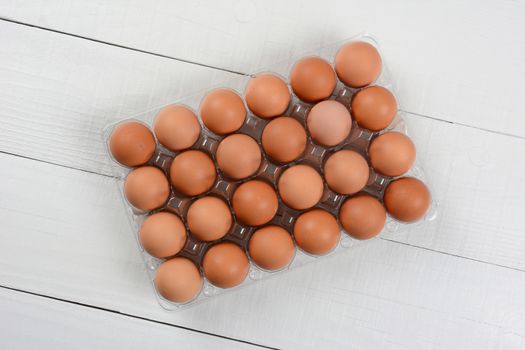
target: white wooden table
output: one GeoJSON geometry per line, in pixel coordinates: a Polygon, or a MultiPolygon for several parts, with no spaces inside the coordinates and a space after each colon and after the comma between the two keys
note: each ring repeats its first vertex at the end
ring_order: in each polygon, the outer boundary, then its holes
{"type": "Polygon", "coordinates": [[[316,1],[258,1],[34,0],[0,0],[0,127],[0,349],[52,349],[249,348],[260,347],[296,349],[525,349],[525,2],[515,1],[316,1]],[[379,40],[414,138],[440,208],[440,219],[405,233],[387,235],[355,249],[180,312],[169,313],[158,307],[102,150],[101,128],[110,122],[157,106],[230,78],[235,72],[250,73],[275,61],[349,37],[365,30],[379,40]]]}

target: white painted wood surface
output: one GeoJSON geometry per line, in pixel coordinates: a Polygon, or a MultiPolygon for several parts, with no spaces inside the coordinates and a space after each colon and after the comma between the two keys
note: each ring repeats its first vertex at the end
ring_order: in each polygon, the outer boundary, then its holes
{"type": "Polygon", "coordinates": [[[155,348],[179,339],[190,348],[202,348],[213,342],[215,347],[228,348],[246,345],[164,325],[132,320],[133,315],[278,348],[412,349],[520,349],[525,347],[525,202],[525,157],[525,139],[498,134],[504,132],[524,136],[521,80],[524,70],[523,3],[511,2],[448,4],[385,3],[356,5],[348,1],[323,8],[290,4],[277,6],[269,2],[185,3],[164,1],[153,6],[143,1],[93,3],[82,1],[67,3],[55,1],[0,1],[0,16],[207,64],[247,72],[260,65],[320,46],[365,29],[378,37],[408,114],[407,121],[440,207],[440,218],[430,225],[414,227],[358,247],[351,251],[180,312],[167,313],[157,306],[115,187],[103,154],[100,131],[105,124],[211,86],[233,75],[226,72],[0,20],[0,151],[10,154],[0,155],[0,238],[0,285],[64,299],[63,303],[0,289],[0,325],[13,318],[40,328],[42,320],[50,322],[49,338],[10,324],[0,338],[11,346],[17,337],[27,337],[26,348],[38,341],[55,348],[100,332],[100,324],[116,329],[114,341],[93,343],[97,348],[118,346],[129,342],[131,348],[155,348]],[[127,318],[105,311],[69,305],[68,300],[131,315],[127,318]],[[60,339],[59,327],[68,327],[68,337],[60,339]],[[159,343],[149,343],[149,335],[160,335],[159,343]],[[94,322],[74,322],[75,316],[88,318],[94,322]],[[294,7],[300,10],[298,17],[291,14],[294,7]]]}

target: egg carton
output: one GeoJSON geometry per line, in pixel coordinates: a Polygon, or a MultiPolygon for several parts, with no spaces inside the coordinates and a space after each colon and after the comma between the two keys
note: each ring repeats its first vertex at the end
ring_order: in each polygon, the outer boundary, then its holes
{"type": "MultiPolygon", "coordinates": [[[[289,265],[277,271],[268,271],[257,266],[251,259],[248,250],[248,243],[252,234],[258,227],[247,226],[237,221],[232,209],[232,195],[239,185],[250,180],[259,179],[271,184],[278,194],[276,183],[281,173],[289,167],[298,164],[306,164],[315,168],[319,173],[323,175],[323,165],[327,158],[336,151],[343,149],[355,150],[367,159],[368,147],[373,138],[387,131],[395,131],[408,134],[402,111],[398,110],[397,114],[393,121],[386,129],[376,132],[360,128],[353,119],[351,133],[343,142],[334,147],[323,147],[312,141],[305,124],[306,116],[314,104],[302,101],[289,89],[292,97],[287,111],[283,114],[296,119],[304,126],[308,136],[306,150],[300,158],[284,165],[275,162],[266,155],[261,144],[262,130],[271,119],[263,119],[252,114],[245,102],[247,115],[244,125],[236,132],[248,135],[255,139],[260,146],[262,157],[261,165],[255,174],[242,180],[234,180],[224,175],[217,166],[215,155],[219,143],[225,136],[217,135],[207,129],[199,115],[200,102],[207,93],[218,87],[231,89],[243,98],[246,85],[253,75],[240,75],[236,78],[223,82],[217,86],[162,106],[109,125],[103,130],[103,138],[114,175],[131,223],[133,234],[136,239],[154,288],[155,271],[165,259],[159,259],[150,255],[142,248],[138,236],[141,225],[146,217],[154,212],[167,211],[177,214],[186,225],[187,239],[182,251],[176,255],[188,258],[198,266],[203,278],[202,290],[195,299],[185,303],[175,303],[166,299],[156,292],[160,305],[167,310],[175,310],[204,301],[212,297],[287,271],[332,254],[336,254],[364,242],[353,238],[341,229],[338,244],[330,253],[320,256],[314,256],[304,251],[295,243],[295,256],[289,265]],[[206,152],[214,161],[218,177],[210,190],[197,196],[190,197],[181,195],[171,188],[169,198],[165,205],[150,212],[141,211],[133,207],[126,199],[124,193],[124,179],[132,169],[121,165],[114,159],[109,150],[109,139],[112,132],[120,123],[134,120],[142,123],[151,130],[156,116],[165,107],[173,104],[184,105],[198,116],[202,131],[198,140],[190,149],[206,152]],[[210,246],[223,241],[233,242],[242,248],[251,261],[247,278],[235,288],[223,289],[215,286],[206,280],[202,271],[202,261],[205,253],[210,246]],[[232,214],[233,224],[227,235],[217,241],[203,242],[192,236],[187,226],[186,217],[189,205],[195,200],[207,195],[217,196],[227,202],[232,214]]],[[[360,35],[277,64],[261,72],[270,72],[279,76],[289,83],[289,72],[298,59],[309,56],[318,56],[333,63],[337,51],[343,44],[353,41],[362,41],[372,44],[381,52],[376,41],[368,35],[360,35]]],[[[330,190],[323,176],[324,188],[322,199],[314,208],[320,208],[328,211],[338,218],[339,209],[344,200],[354,195],[342,195],[330,190]]],[[[295,220],[303,211],[295,210],[284,204],[279,195],[279,204],[277,213],[271,221],[263,226],[274,224],[282,227],[291,233],[295,220]]],[[[367,185],[360,191],[375,197],[381,201],[386,187],[394,178],[379,174],[370,166],[370,174],[367,185]]],[[[156,150],[154,155],[146,165],[152,165],[162,169],[169,179],[169,169],[174,157],[183,151],[175,152],[168,149],[156,140],[156,150]]],[[[424,217],[416,223],[407,224],[396,220],[387,213],[387,221],[379,237],[387,232],[398,232],[408,225],[417,225],[436,218],[437,212],[437,204],[433,198],[430,207],[424,217]]],[[[361,89],[346,86],[338,80],[331,98],[340,102],[349,109],[352,96],[361,89]]],[[[385,87],[395,94],[382,54],[382,71],[377,80],[371,84],[385,87]]],[[[414,165],[404,176],[411,176],[427,182],[417,156],[414,165]]]]}

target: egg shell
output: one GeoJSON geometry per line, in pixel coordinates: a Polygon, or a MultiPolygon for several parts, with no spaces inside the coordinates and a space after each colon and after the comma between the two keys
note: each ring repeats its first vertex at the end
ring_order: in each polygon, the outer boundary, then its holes
{"type": "Polygon", "coordinates": [[[383,200],[389,214],[397,220],[405,222],[413,222],[419,220],[426,214],[430,205],[431,198],[429,190],[423,182],[415,178],[409,177],[404,177],[392,181],[386,188],[383,200]]]}
{"type": "Polygon", "coordinates": [[[139,237],[140,242],[143,248],[151,255],[158,258],[164,258],[175,255],[182,250],[186,242],[186,228],[180,218],[174,214],[166,212],[159,212],[147,217],[140,228],[139,237]]]}
{"type": "Polygon", "coordinates": [[[369,239],[379,234],[382,230],[386,221],[386,211],[382,204],[375,198],[366,194],[361,194],[347,199],[340,208],[339,219],[346,233],[355,238],[361,240],[369,239]]]}
{"type": "Polygon", "coordinates": [[[202,278],[195,264],[188,259],[183,257],[176,257],[162,263],[157,270],[154,282],[157,290],[165,299],[178,303],[185,303],[190,301],[198,295],[202,287],[202,278]]]}
{"type": "Polygon", "coordinates": [[[313,209],[300,215],[295,222],[293,229],[294,237],[299,247],[306,252],[315,255],[323,255],[328,253],[336,247],[339,241],[340,233],[340,229],[335,216],[322,209],[313,209]]]}
{"type": "Polygon", "coordinates": [[[109,148],[112,155],[116,161],[125,166],[134,167],[142,165],[152,158],[156,148],[155,140],[153,135],[149,128],[138,122],[131,121],[119,124],[113,131],[110,137],[109,144],[109,148]]]}
{"type": "Polygon", "coordinates": [[[338,78],[346,85],[355,88],[363,87],[372,83],[379,77],[382,69],[382,62],[378,50],[372,45],[365,42],[358,41],[346,44],[340,48],[336,55],[335,62],[335,68],[338,78]]]}
{"type": "Polygon", "coordinates": [[[235,134],[226,137],[220,142],[216,152],[217,163],[220,170],[229,177],[238,180],[248,177],[256,173],[260,166],[262,158],[260,147],[256,141],[248,135],[242,134],[235,134]]]}
{"type": "Polygon", "coordinates": [[[296,119],[284,116],[272,120],[267,124],[263,130],[262,137],[262,145],[264,150],[269,157],[278,162],[283,163],[291,162],[301,156],[304,152],[306,146],[307,138],[306,132],[301,124],[296,119]]]}
{"type": "Polygon", "coordinates": [[[127,176],[124,185],[124,190],[125,196],[129,203],[136,208],[141,210],[148,211],[161,207],[167,200],[170,193],[169,183],[164,173],[158,168],[151,166],[145,166],[132,170],[127,176]]]}
{"type": "Polygon", "coordinates": [[[337,81],[335,72],[329,62],[319,57],[311,56],[313,57],[305,57],[297,62],[292,69],[290,76],[290,83],[295,94],[302,100],[308,102],[317,102],[326,99],[333,93],[337,81]]]}
{"type": "Polygon", "coordinates": [[[171,105],[162,109],[155,118],[154,127],[155,134],[160,143],[170,150],[175,151],[183,150],[192,146],[197,140],[201,132],[201,127],[195,114],[189,108],[182,105],[171,105]]]}
{"type": "Polygon", "coordinates": [[[200,115],[205,126],[214,133],[219,135],[223,135],[231,133],[239,129],[244,123],[246,118],[247,112],[242,99],[237,93],[229,89],[221,88],[209,92],[203,99],[200,106],[200,115]]]}
{"type": "Polygon", "coordinates": [[[280,196],[286,205],[293,209],[302,210],[310,208],[314,206],[319,202],[323,195],[324,185],[321,176],[316,170],[309,166],[302,164],[295,165],[285,170],[280,177],[278,181],[278,188],[280,196]]]}
{"type": "Polygon", "coordinates": [[[334,100],[327,100],[318,103],[310,110],[307,116],[307,127],[310,134],[314,141],[321,145],[330,147],[341,143],[350,133],[352,125],[352,120],[349,110],[342,104],[334,100]]]}
{"type": "Polygon", "coordinates": [[[295,253],[295,246],[293,240],[288,232],[281,227],[274,225],[271,225],[261,228],[254,232],[249,241],[249,252],[250,256],[256,265],[266,270],[275,271],[283,268],[290,264],[294,257],[295,253]]]}
{"type": "Polygon", "coordinates": [[[247,275],[249,270],[249,261],[247,256],[245,253],[240,247],[233,243],[227,242],[223,242],[212,246],[205,254],[202,265],[205,277],[214,285],[221,288],[231,288],[243,282],[247,275]]]}
{"type": "Polygon", "coordinates": [[[242,223],[251,226],[257,226],[265,224],[271,220],[276,214],[278,207],[278,198],[274,188],[264,181],[258,180],[251,180],[240,185],[235,191],[232,198],[233,210],[238,220],[242,223]]]}
{"type": "Polygon", "coordinates": [[[187,221],[189,229],[192,235],[198,239],[204,241],[211,241],[219,239],[225,236],[232,226],[232,218],[230,210],[226,202],[214,196],[205,196],[194,201],[190,206],[187,213],[187,221]]]}
{"type": "Polygon", "coordinates": [[[374,131],[378,131],[384,129],[390,125],[397,113],[397,103],[393,94],[386,88],[379,86],[372,86],[363,89],[356,93],[353,98],[351,104],[352,115],[360,127],[374,131]]]}
{"type": "Polygon", "coordinates": [[[416,149],[409,137],[399,132],[392,131],[383,134],[374,139],[369,146],[369,155],[372,166],[376,171],[384,175],[394,177],[402,175],[408,171],[412,166],[416,157],[416,149]]]}
{"type": "Polygon", "coordinates": [[[209,155],[204,152],[196,150],[188,150],[177,155],[174,159],[170,167],[170,180],[175,190],[189,196],[193,196],[201,194],[209,190],[213,185],[217,177],[215,166],[213,161],[209,155]]]}
{"type": "Polygon", "coordinates": [[[367,161],[357,152],[350,150],[340,150],[330,156],[325,163],[324,168],[324,173],[325,179],[329,187],[334,191],[341,194],[352,194],[356,193],[365,187],[369,178],[369,169],[367,161]]]}
{"type": "Polygon", "coordinates": [[[291,100],[291,96],[286,82],[281,78],[273,74],[266,73],[268,74],[260,74],[251,79],[248,83],[245,93],[245,99],[249,109],[257,116],[263,118],[273,118],[282,115],[286,110],[291,100]]]}

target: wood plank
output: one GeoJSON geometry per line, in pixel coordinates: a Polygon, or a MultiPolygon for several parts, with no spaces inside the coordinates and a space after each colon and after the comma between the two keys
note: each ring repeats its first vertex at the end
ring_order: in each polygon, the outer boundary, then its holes
{"type": "Polygon", "coordinates": [[[109,312],[85,307],[35,296],[0,288],[0,344],[1,349],[134,349],[141,350],[153,348],[200,349],[206,348],[235,349],[254,349],[259,347],[252,345],[157,323],[124,316],[109,312]]]}
{"type": "Polygon", "coordinates": [[[525,74],[525,32],[522,27],[525,16],[525,3],[510,0],[500,1],[475,1],[391,2],[387,1],[373,2],[331,0],[319,2],[278,1],[236,1],[211,2],[161,1],[154,6],[143,0],[102,2],[80,1],[65,4],[61,0],[11,1],[0,3],[0,15],[16,20],[197,62],[245,72],[253,72],[278,61],[366,31],[378,37],[393,76],[404,107],[408,111],[492,130],[525,136],[525,119],[516,117],[524,114],[525,108],[522,102],[522,78],[525,74]]]}

